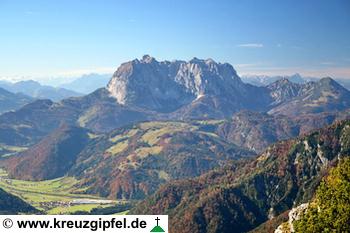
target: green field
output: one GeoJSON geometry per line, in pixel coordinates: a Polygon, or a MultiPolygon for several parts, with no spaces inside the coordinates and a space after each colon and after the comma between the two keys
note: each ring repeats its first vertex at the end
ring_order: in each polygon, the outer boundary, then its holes
{"type": "Polygon", "coordinates": [[[2,188],[8,192],[14,194],[40,210],[48,214],[69,214],[78,211],[86,211],[88,212],[94,208],[100,208],[109,207],[124,201],[110,200],[105,200],[97,196],[83,194],[79,194],[85,190],[76,188],[75,185],[79,181],[72,177],[63,177],[51,180],[43,181],[27,181],[12,179],[8,178],[6,170],[0,169],[0,188],[2,188]]]}
{"type": "Polygon", "coordinates": [[[78,205],[67,206],[61,206],[53,208],[47,211],[48,214],[56,215],[57,214],[62,214],[73,213],[79,211],[86,211],[88,212],[92,210],[94,208],[101,207],[104,205],[96,204],[82,204],[78,205]]]}
{"type": "Polygon", "coordinates": [[[185,123],[179,122],[145,122],[147,123],[142,123],[140,124],[140,128],[146,132],[143,134],[141,139],[145,142],[152,146],[154,145],[159,141],[160,137],[166,134],[173,134],[179,132],[189,131],[193,131],[198,129],[198,127],[190,125],[185,123]]]}

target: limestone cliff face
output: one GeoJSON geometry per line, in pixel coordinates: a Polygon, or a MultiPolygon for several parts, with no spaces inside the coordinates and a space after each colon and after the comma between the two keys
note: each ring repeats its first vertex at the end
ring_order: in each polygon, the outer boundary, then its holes
{"type": "Polygon", "coordinates": [[[288,221],[278,226],[274,233],[290,233],[295,232],[293,225],[294,221],[299,220],[302,214],[306,212],[309,204],[307,203],[303,203],[296,207],[292,208],[288,214],[288,221]]]}
{"type": "Polygon", "coordinates": [[[211,59],[203,60],[195,58],[187,62],[183,61],[165,61],[159,62],[146,54],[141,60],[136,59],[132,61],[122,64],[114,74],[107,87],[110,93],[120,104],[127,105],[132,105],[144,108],[166,112],[175,110],[180,107],[206,95],[215,96],[224,96],[231,97],[242,91],[245,87],[232,66],[226,63],[225,64],[217,63],[211,59]]]}

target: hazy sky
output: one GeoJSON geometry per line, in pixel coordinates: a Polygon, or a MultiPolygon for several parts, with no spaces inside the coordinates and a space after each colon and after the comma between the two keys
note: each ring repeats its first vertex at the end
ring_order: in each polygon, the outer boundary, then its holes
{"type": "Polygon", "coordinates": [[[30,78],[60,76],[71,76],[92,72],[108,73],[116,69],[121,62],[140,57],[144,54],[150,54],[158,60],[170,60],[177,59],[188,60],[193,57],[206,58],[210,57],[218,61],[231,63],[240,74],[289,74],[298,72],[304,75],[343,77],[350,78],[350,0],[198,0],[179,0],[175,1],[165,0],[112,1],[104,0],[61,0],[57,1],[41,0],[0,0],[0,77],[19,77],[24,76],[30,78]]]}

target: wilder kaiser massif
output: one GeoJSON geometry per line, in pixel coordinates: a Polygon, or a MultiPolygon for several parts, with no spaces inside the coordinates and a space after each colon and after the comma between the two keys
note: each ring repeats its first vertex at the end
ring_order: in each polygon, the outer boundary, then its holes
{"type": "MultiPolygon", "coordinates": [[[[329,77],[310,82],[298,83],[282,78],[266,85],[255,86],[242,81],[231,64],[195,58],[189,61],[158,61],[147,54],[141,58],[124,63],[116,70],[106,87],[98,89],[87,95],[65,98],[56,102],[35,98],[0,90],[0,168],[0,212],[4,213],[89,214],[95,213],[170,214],[170,232],[226,232],[270,232],[287,225],[289,210],[322,200],[317,191],[320,183],[333,167],[346,165],[346,157],[350,154],[349,145],[350,91],[329,77]]],[[[311,216],[296,223],[296,229],[304,229],[302,223],[318,217],[311,216]]]]}

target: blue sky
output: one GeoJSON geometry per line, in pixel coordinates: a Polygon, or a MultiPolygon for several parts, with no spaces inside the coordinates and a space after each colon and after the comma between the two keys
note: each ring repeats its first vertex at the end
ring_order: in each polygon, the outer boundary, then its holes
{"type": "Polygon", "coordinates": [[[177,59],[188,60],[193,57],[206,58],[210,57],[218,61],[232,63],[240,74],[290,74],[298,72],[305,75],[343,77],[350,78],[350,0],[198,0],[140,0],[136,1],[82,0],[38,1],[0,0],[0,78],[16,77],[39,78],[58,76],[75,76],[83,73],[96,72],[105,73],[114,71],[122,62],[140,57],[144,54],[150,54],[158,60],[170,60],[177,59]]]}

